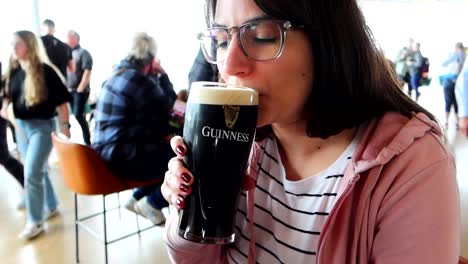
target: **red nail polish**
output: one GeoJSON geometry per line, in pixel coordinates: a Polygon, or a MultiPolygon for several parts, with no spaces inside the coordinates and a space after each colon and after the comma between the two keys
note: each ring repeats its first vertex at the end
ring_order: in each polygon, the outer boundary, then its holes
{"type": "Polygon", "coordinates": [[[185,205],[185,202],[183,198],[179,197],[176,201],[176,203],[180,209],[184,209],[185,205]]]}
{"type": "Polygon", "coordinates": [[[177,154],[182,155],[186,154],[185,153],[185,148],[182,146],[177,146],[176,149],[177,154]]]}
{"type": "Polygon", "coordinates": [[[190,187],[184,184],[183,183],[180,187],[180,190],[184,192],[188,192],[188,191],[190,187]]]}
{"type": "Polygon", "coordinates": [[[182,178],[184,182],[189,183],[191,179],[191,176],[190,175],[186,173],[182,173],[181,178],[182,178]]]}

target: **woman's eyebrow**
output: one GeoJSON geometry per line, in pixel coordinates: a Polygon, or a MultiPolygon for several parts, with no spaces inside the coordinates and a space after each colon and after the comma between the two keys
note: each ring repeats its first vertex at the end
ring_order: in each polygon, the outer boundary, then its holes
{"type": "MultiPolygon", "coordinates": [[[[273,17],[268,15],[264,15],[260,16],[250,19],[246,21],[241,24],[242,25],[249,23],[255,22],[263,20],[273,19],[273,17]]],[[[220,23],[213,22],[212,27],[228,27],[224,24],[220,24],[220,23]]]]}

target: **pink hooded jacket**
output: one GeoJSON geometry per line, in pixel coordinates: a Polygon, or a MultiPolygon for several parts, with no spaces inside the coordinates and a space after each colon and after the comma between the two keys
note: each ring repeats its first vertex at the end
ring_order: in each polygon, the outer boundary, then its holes
{"type": "MultiPolygon", "coordinates": [[[[341,184],[336,203],[328,218],[320,237],[316,264],[365,264],[369,263],[384,264],[408,263],[445,264],[457,263],[460,252],[460,214],[459,199],[454,161],[441,140],[440,127],[421,112],[410,119],[395,113],[390,113],[378,120],[371,121],[361,139],[351,164],[347,169],[341,184]]],[[[167,220],[165,239],[171,260],[175,263],[227,263],[223,246],[198,244],[181,239],[176,233],[178,215],[173,209],[172,216],[167,220]]],[[[255,263],[255,239],[252,235],[249,256],[249,263],[255,263]]],[[[247,193],[250,220],[253,213],[253,187],[247,193]]]]}

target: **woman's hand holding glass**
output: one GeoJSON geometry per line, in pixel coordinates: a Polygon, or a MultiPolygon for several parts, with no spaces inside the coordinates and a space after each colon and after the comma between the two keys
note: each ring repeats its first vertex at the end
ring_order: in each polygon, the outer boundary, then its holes
{"type": "Polygon", "coordinates": [[[175,152],[177,156],[171,159],[168,164],[168,170],[165,174],[164,182],[161,187],[161,190],[164,197],[168,202],[170,204],[174,206],[178,209],[184,209],[185,202],[185,198],[190,194],[192,190],[191,186],[194,180],[193,176],[187,168],[183,165],[183,159],[187,152],[187,149],[183,141],[182,137],[176,136],[171,139],[171,149],[175,152]]]}

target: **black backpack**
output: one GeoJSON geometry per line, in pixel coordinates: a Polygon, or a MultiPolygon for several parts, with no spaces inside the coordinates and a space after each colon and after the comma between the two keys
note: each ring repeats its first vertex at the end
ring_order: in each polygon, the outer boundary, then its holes
{"type": "Polygon", "coordinates": [[[421,86],[429,86],[431,81],[431,78],[429,78],[429,71],[430,63],[428,58],[427,57],[423,57],[423,62],[420,69],[421,76],[420,83],[421,86]]]}

